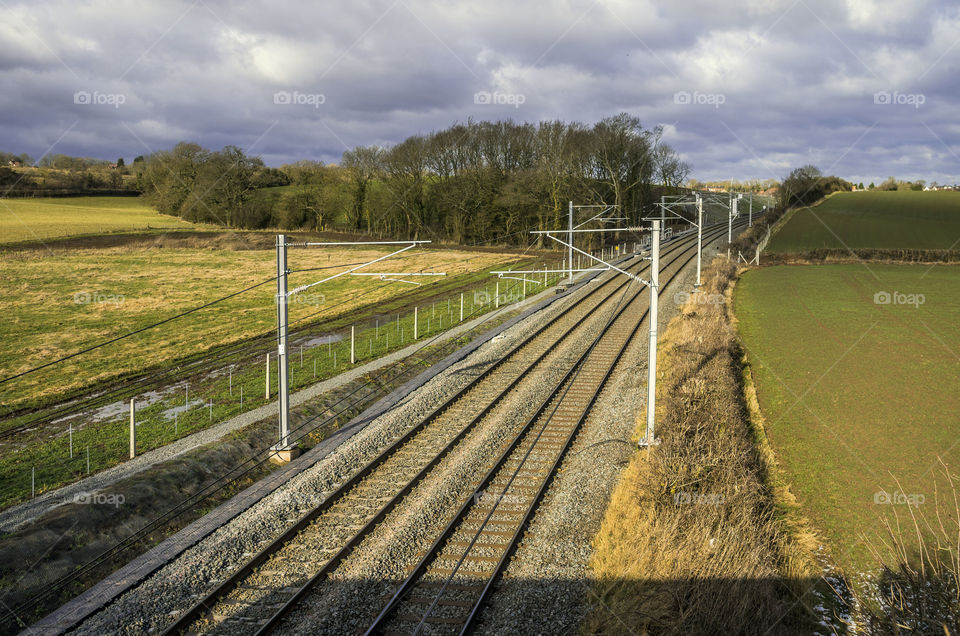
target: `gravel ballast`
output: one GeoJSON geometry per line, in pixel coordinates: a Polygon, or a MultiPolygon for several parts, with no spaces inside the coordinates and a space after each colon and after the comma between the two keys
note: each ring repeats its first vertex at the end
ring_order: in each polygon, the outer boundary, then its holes
{"type": "MultiPolygon", "coordinates": [[[[642,408],[642,392],[635,388],[645,382],[646,338],[635,339],[582,431],[484,615],[481,629],[490,633],[556,631],[576,625],[582,616],[590,544],[621,466],[632,451],[633,414],[642,408]]],[[[159,630],[200,598],[223,573],[232,571],[323,498],[354,471],[511,348],[515,342],[573,300],[567,297],[510,328],[406,397],[402,405],[376,419],[322,459],[183,554],[80,626],[78,633],[140,633],[159,630]]],[[[329,578],[312,592],[308,602],[284,624],[283,632],[353,631],[363,628],[406,572],[464,499],[474,494],[474,482],[485,472],[492,450],[500,447],[522,425],[525,413],[545,398],[579,352],[587,346],[610,312],[602,310],[583,323],[584,329],[562,347],[550,353],[545,363],[495,408],[482,424],[445,458],[329,578]]],[[[677,310],[669,295],[682,288],[675,282],[661,297],[661,329],[677,310]]],[[[695,264],[690,263],[679,278],[690,290],[695,264]]]]}
{"type": "MultiPolygon", "coordinates": [[[[217,575],[233,570],[277,535],[294,519],[306,512],[355,470],[449,395],[464,385],[482,369],[501,357],[521,334],[548,319],[548,312],[539,312],[482,347],[477,352],[431,380],[418,391],[405,398],[404,404],[371,423],[310,469],[295,477],[281,490],[272,494],[180,556],[136,588],[126,593],[105,609],[82,624],[78,631],[82,633],[100,633],[107,632],[138,633],[160,628],[198,599],[200,594],[208,589],[217,575]]],[[[562,299],[554,305],[567,304],[571,299],[562,299]]]]}

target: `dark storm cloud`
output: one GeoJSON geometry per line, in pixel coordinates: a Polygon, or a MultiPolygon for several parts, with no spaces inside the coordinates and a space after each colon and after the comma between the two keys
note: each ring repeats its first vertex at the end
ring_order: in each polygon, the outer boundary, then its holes
{"type": "Polygon", "coordinates": [[[684,154],[699,178],[782,177],[790,168],[808,162],[851,179],[870,181],[890,175],[960,181],[960,129],[951,111],[958,98],[960,11],[946,2],[768,0],[728,3],[689,0],[676,2],[433,3],[411,0],[332,4],[273,1],[242,4],[201,0],[178,3],[11,3],[3,5],[0,30],[0,147],[38,157],[48,151],[110,158],[131,157],[191,139],[213,149],[235,143],[275,165],[305,157],[336,162],[345,148],[361,144],[388,144],[469,118],[561,119],[591,122],[623,110],[639,115],[646,126],[664,125],[666,139],[684,154]]]}

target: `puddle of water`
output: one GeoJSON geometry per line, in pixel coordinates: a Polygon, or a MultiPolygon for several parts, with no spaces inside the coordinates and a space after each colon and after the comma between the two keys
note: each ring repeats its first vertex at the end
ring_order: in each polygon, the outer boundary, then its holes
{"type": "MultiPolygon", "coordinates": [[[[51,421],[51,424],[55,424],[83,418],[84,423],[98,423],[110,420],[129,413],[129,400],[120,400],[95,409],[91,411],[84,411],[68,415],[51,421]]],[[[161,390],[149,391],[136,397],[136,405],[138,409],[144,408],[168,397],[173,393],[182,393],[183,389],[182,385],[176,385],[161,390]]]]}
{"type": "Polygon", "coordinates": [[[296,343],[296,346],[300,346],[309,347],[329,344],[343,340],[343,336],[336,334],[329,334],[324,336],[314,337],[301,343],[296,343]]]}
{"type": "Polygon", "coordinates": [[[190,400],[189,405],[181,405],[162,411],[161,415],[168,420],[173,420],[176,415],[195,407],[208,404],[205,400],[202,399],[190,400]]]}

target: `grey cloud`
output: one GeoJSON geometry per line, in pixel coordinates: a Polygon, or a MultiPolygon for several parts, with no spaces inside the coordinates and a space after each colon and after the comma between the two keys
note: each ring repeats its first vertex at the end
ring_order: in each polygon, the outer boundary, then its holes
{"type": "Polygon", "coordinates": [[[956,75],[960,61],[960,11],[946,2],[891,3],[886,0],[754,0],[748,3],[685,1],[664,4],[572,0],[544,5],[517,2],[443,3],[411,0],[313,5],[283,0],[235,4],[224,1],[77,5],[64,1],[10,4],[10,19],[0,31],[0,139],[4,150],[40,155],[75,123],[53,151],[113,158],[166,148],[185,138],[215,149],[231,143],[250,149],[275,165],[304,157],[337,162],[345,146],[391,143],[469,118],[562,119],[590,122],[625,109],[638,115],[646,125],[666,124],[676,129],[671,141],[693,165],[698,178],[783,176],[792,165],[811,161],[842,176],[876,179],[895,172],[899,176],[958,180],[958,133],[951,107],[959,96],[956,75]],[[122,104],[74,104],[76,91],[125,96],[122,104]],[[279,91],[323,96],[323,103],[277,104],[274,97],[279,91]],[[875,94],[924,95],[924,104],[875,103],[875,94]],[[482,90],[507,96],[501,104],[475,104],[474,95],[482,90]]]}

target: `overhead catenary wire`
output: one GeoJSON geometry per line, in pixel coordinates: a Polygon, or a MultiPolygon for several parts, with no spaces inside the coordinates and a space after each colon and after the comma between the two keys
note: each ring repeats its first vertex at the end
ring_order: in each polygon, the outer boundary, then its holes
{"type": "MultiPolygon", "coordinates": [[[[79,408],[77,402],[71,402],[69,407],[44,413],[41,417],[35,418],[0,433],[0,438],[15,434],[24,428],[46,420],[58,418],[66,413],[77,412],[83,408],[89,408],[97,404],[108,403],[120,396],[131,395],[129,388],[124,386],[100,393],[88,400],[84,400],[79,408]]],[[[224,345],[225,349],[207,356],[202,362],[206,367],[212,362],[218,362],[235,355],[243,355],[243,348],[252,349],[275,338],[275,328],[269,328],[258,334],[248,337],[241,341],[224,345]]],[[[390,283],[382,281],[374,287],[352,295],[344,300],[288,322],[291,327],[315,318],[322,314],[331,312],[343,306],[381,290],[390,283]]],[[[179,372],[179,366],[175,366],[138,378],[138,384],[143,385],[179,372]]],[[[193,312],[277,279],[274,276],[252,287],[194,309],[189,311],[193,312]]],[[[23,373],[22,375],[69,359],[84,352],[78,352],[62,359],[23,373]]],[[[165,323],[179,316],[175,316],[123,336],[125,337],[165,323]]],[[[351,265],[349,264],[339,264],[304,270],[309,271],[316,269],[333,269],[351,265]]],[[[466,263],[483,257],[479,255],[468,258],[461,263],[466,263]]],[[[398,260],[412,256],[411,253],[397,256],[398,260]]],[[[122,338],[116,338],[98,346],[105,346],[122,338]]],[[[440,251],[435,249],[427,249],[426,253],[440,251]]],[[[136,386],[132,392],[136,394],[136,386]]]]}
{"type": "MultiPolygon", "coordinates": [[[[120,541],[83,565],[56,581],[27,601],[12,610],[6,609],[16,615],[24,615],[40,605],[44,599],[56,593],[87,572],[97,567],[113,556],[139,543],[162,525],[176,518],[207,497],[214,495],[269,461],[270,449],[268,445],[256,450],[210,483],[149,522],[136,532],[120,541]]],[[[307,419],[290,430],[293,443],[306,438],[312,431],[337,419],[360,403],[386,391],[394,380],[406,374],[418,371],[416,364],[397,368],[385,367],[364,383],[364,387],[375,386],[374,392],[368,396],[356,398],[350,404],[328,416],[324,421],[313,427],[308,426],[330,410],[307,419]],[[395,372],[393,377],[384,379],[385,375],[395,372]],[[293,433],[301,431],[300,436],[293,437],[293,433]]],[[[433,344],[442,336],[442,332],[425,340],[411,355],[416,355],[433,344]]],[[[461,344],[455,339],[451,339],[444,347],[437,351],[437,356],[441,357],[461,344]]],[[[333,403],[331,409],[356,396],[359,391],[354,391],[333,403]]],[[[494,311],[472,328],[478,328],[501,313],[494,311]]],[[[482,308],[474,308],[469,317],[482,314],[482,308]]]]}
{"type": "Polygon", "coordinates": [[[101,348],[111,344],[178,319],[252,290],[277,279],[275,275],[270,278],[238,291],[164,319],[157,322],[116,337],[35,367],[0,379],[0,384],[22,377],[48,367],[101,348]]]}
{"type": "MultiPolygon", "coordinates": [[[[80,404],[73,402],[66,408],[43,413],[41,417],[26,421],[17,426],[0,432],[0,438],[7,437],[42,421],[63,417],[65,413],[73,413],[103,403],[109,403],[121,397],[137,394],[137,387],[133,387],[132,394],[127,386],[122,386],[115,389],[100,393],[80,404]]],[[[224,345],[225,349],[205,357],[202,362],[205,366],[222,361],[235,355],[244,355],[243,349],[253,350],[260,350],[260,344],[268,342],[276,336],[274,327],[238,342],[224,345]]],[[[345,300],[319,310],[288,324],[295,325],[326,312],[333,311],[358,299],[383,289],[388,283],[380,283],[376,287],[356,294],[345,300]]],[[[176,366],[155,372],[139,379],[138,383],[142,385],[178,373],[180,368],[176,366]]],[[[274,277],[259,284],[263,284],[277,279],[274,277]]]]}
{"type": "MultiPolygon", "coordinates": [[[[266,461],[266,458],[258,458],[257,455],[264,452],[265,448],[252,454],[222,476],[217,478],[217,480],[226,479],[230,474],[243,469],[244,465],[251,464],[241,475],[229,478],[231,481],[238,479],[266,461]]],[[[385,391],[389,387],[389,383],[380,383],[380,378],[395,370],[386,368],[371,378],[363,386],[374,386],[375,390],[374,394],[385,391]]],[[[320,418],[323,415],[316,415],[294,429],[296,431],[304,430],[305,431],[298,439],[302,439],[317,427],[307,428],[308,424],[320,418]]],[[[425,340],[413,353],[414,355],[433,345],[442,334],[438,334],[425,340]]],[[[203,497],[221,490],[227,487],[229,483],[216,486],[216,481],[209,487],[213,490],[208,490],[205,495],[203,492],[197,493],[197,502],[203,497]]],[[[322,422],[327,423],[333,421],[362,400],[357,399],[344,409],[335,413],[322,422]]],[[[129,538],[129,542],[126,547],[139,543],[141,539],[149,533],[150,528],[144,528],[141,536],[133,536],[129,538]]],[[[492,312],[474,328],[481,326],[498,315],[502,315],[502,312],[492,312]]],[[[460,346],[454,338],[436,353],[442,353],[444,349],[460,346]]],[[[409,372],[415,365],[411,367],[401,368],[393,377],[399,377],[404,373],[409,372]]],[[[173,512],[179,507],[191,505],[189,501],[184,501],[167,512],[173,512]]],[[[340,404],[349,397],[353,397],[356,394],[352,392],[350,396],[344,396],[334,404],[340,404]]],[[[178,515],[174,515],[165,519],[159,517],[157,523],[159,524],[176,517],[178,515]]],[[[482,312],[483,308],[478,309],[474,308],[470,315],[472,316],[482,312]]],[[[370,395],[362,399],[371,399],[370,395]]]]}

